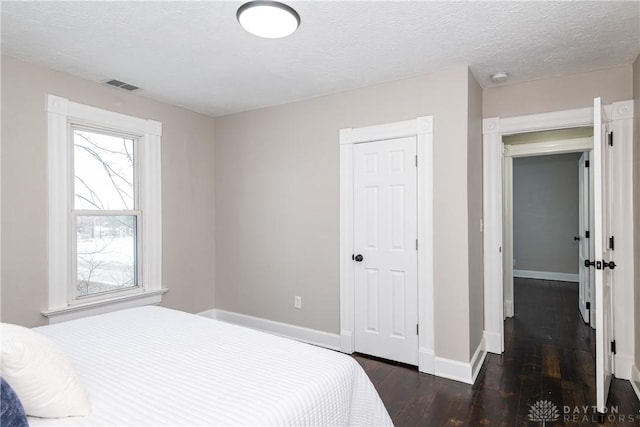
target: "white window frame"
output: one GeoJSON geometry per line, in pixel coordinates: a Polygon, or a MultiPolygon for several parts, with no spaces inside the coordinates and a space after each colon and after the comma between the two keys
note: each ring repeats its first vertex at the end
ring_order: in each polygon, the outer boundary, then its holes
{"type": "Polygon", "coordinates": [[[53,95],[48,95],[48,208],[48,255],[49,299],[48,310],[41,313],[53,323],[135,306],[159,303],[166,289],[162,288],[162,234],[161,201],[161,146],[162,124],[157,121],[142,119],[81,104],[53,95]],[[138,209],[142,217],[138,238],[144,258],[140,265],[141,280],[139,287],[80,300],[75,298],[71,287],[73,258],[72,249],[75,236],[71,236],[71,225],[73,200],[71,192],[73,175],[70,142],[71,124],[137,135],[138,173],[138,209]]]}

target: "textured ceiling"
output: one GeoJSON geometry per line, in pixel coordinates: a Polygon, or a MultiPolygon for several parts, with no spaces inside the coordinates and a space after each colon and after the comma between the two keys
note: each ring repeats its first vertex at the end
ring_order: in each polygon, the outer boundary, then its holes
{"type": "Polygon", "coordinates": [[[469,65],[483,87],[491,86],[488,75],[500,69],[511,73],[509,83],[630,64],[640,52],[640,2],[520,2],[296,1],[289,2],[301,15],[301,26],[293,36],[278,40],[260,39],[245,32],[237,23],[235,13],[242,1],[168,2],[19,2],[1,1],[1,45],[3,54],[96,81],[114,78],[141,87],[139,94],[216,116],[314,97],[427,73],[454,66],[469,65]]]}

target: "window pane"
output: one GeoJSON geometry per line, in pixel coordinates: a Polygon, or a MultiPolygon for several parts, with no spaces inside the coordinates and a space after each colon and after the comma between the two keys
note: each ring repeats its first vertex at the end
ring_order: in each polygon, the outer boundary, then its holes
{"type": "Polygon", "coordinates": [[[75,191],[74,204],[75,209],[122,210],[134,210],[134,139],[98,133],[92,131],[73,129],[74,155],[74,187],[75,191]]]}
{"type": "Polygon", "coordinates": [[[136,216],[78,216],[76,221],[77,245],[77,296],[87,296],[137,286],[136,243],[136,216]]]}

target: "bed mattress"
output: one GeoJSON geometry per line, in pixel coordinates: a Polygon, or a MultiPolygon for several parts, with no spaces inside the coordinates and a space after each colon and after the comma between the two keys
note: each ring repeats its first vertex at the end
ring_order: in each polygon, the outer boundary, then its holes
{"type": "Polygon", "coordinates": [[[153,306],[146,306],[42,327],[34,329],[53,340],[66,352],[88,394],[92,409],[91,416],[56,419],[28,418],[31,426],[134,426],[276,425],[291,426],[361,425],[374,426],[393,425],[375,389],[363,370],[353,358],[340,353],[196,315],[153,306]]]}

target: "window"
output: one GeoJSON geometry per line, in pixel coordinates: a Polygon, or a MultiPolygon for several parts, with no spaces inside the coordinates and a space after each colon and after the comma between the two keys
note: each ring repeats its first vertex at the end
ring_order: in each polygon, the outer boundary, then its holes
{"type": "Polygon", "coordinates": [[[154,121],[141,119],[87,106],[49,95],[48,101],[49,143],[49,310],[42,313],[49,318],[51,323],[114,309],[159,302],[163,293],[161,277],[161,205],[160,146],[161,124],[154,121]]]}
{"type": "Polygon", "coordinates": [[[71,212],[71,225],[76,246],[72,246],[72,278],[76,278],[73,292],[76,300],[109,292],[120,291],[139,287],[138,272],[139,261],[138,236],[140,217],[137,200],[137,156],[135,152],[138,144],[136,136],[109,134],[105,131],[88,129],[74,124],[71,128],[73,175],[73,208],[71,212]]]}

